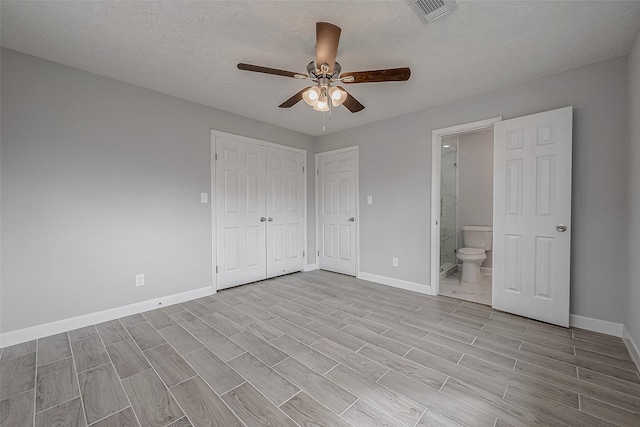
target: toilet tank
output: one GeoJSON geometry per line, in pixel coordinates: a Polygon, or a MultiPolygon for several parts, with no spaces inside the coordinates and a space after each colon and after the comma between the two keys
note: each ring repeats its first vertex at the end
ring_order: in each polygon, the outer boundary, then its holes
{"type": "Polygon", "coordinates": [[[491,251],[492,247],[493,236],[492,231],[493,231],[492,227],[484,226],[463,226],[462,230],[464,246],[470,248],[477,248],[491,251]]]}

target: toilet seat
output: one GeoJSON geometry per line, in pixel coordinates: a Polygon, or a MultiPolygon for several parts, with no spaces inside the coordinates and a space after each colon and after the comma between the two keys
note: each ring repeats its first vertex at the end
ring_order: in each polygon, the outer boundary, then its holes
{"type": "Polygon", "coordinates": [[[484,249],[474,248],[462,248],[458,250],[458,253],[465,255],[472,255],[470,256],[477,255],[485,255],[485,251],[484,249]]]}

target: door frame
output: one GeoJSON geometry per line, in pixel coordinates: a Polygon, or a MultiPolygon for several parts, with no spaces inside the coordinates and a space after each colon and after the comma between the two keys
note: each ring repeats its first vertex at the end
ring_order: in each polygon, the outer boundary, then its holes
{"type": "Polygon", "coordinates": [[[432,130],[432,160],[431,168],[432,172],[431,183],[431,213],[430,217],[431,241],[431,258],[430,262],[431,274],[431,279],[430,284],[431,295],[438,295],[440,282],[440,223],[439,219],[440,207],[441,165],[441,141],[442,137],[472,132],[489,129],[493,129],[495,123],[502,121],[502,116],[439,129],[432,130]]]}
{"type": "Polygon", "coordinates": [[[307,212],[308,208],[307,191],[307,150],[297,148],[275,143],[211,129],[210,162],[211,166],[210,187],[210,201],[212,230],[211,251],[211,272],[213,293],[217,293],[217,275],[216,271],[217,263],[217,237],[216,232],[217,228],[216,205],[216,161],[215,157],[216,149],[216,137],[226,138],[257,145],[291,151],[303,154],[303,174],[304,188],[303,192],[304,206],[303,234],[304,242],[303,269],[307,265],[308,251],[307,212]]]}
{"type": "Polygon", "coordinates": [[[359,205],[360,201],[359,192],[359,145],[347,147],[318,153],[315,154],[315,164],[314,168],[316,172],[315,177],[315,215],[316,263],[317,269],[321,269],[320,262],[319,251],[320,244],[319,203],[320,192],[319,189],[319,163],[320,157],[330,155],[338,154],[354,150],[356,159],[355,164],[355,215],[356,219],[355,238],[355,273],[354,277],[358,277],[360,272],[359,265],[359,244],[360,226],[359,205]]]}

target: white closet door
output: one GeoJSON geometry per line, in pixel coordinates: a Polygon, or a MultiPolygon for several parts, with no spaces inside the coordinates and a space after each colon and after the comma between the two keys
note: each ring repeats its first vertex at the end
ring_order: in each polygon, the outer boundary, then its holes
{"type": "Polygon", "coordinates": [[[265,150],[262,146],[225,138],[216,137],[216,168],[217,260],[217,290],[266,278],[265,207],[265,150]]]}
{"type": "Polygon", "coordinates": [[[304,234],[304,182],[303,165],[304,157],[302,153],[268,147],[266,147],[266,211],[268,220],[267,225],[267,276],[272,277],[302,270],[304,266],[303,258],[304,234]]]}
{"type": "Polygon", "coordinates": [[[493,308],[563,326],[569,326],[571,215],[571,163],[572,141],[572,107],[559,109],[495,123],[494,148],[495,152],[494,201],[493,308]]]}
{"type": "Polygon", "coordinates": [[[317,158],[318,179],[319,241],[319,268],[345,274],[356,276],[356,182],[357,172],[356,165],[357,153],[355,149],[332,154],[319,154],[317,158]]]}

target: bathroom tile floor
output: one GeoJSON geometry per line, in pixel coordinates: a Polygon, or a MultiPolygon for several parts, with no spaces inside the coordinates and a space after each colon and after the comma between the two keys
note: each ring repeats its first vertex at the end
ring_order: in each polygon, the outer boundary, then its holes
{"type": "Polygon", "coordinates": [[[440,285],[440,295],[451,297],[487,305],[491,305],[492,276],[483,274],[481,283],[475,284],[465,283],[461,283],[461,271],[458,271],[441,280],[440,285]]]}

